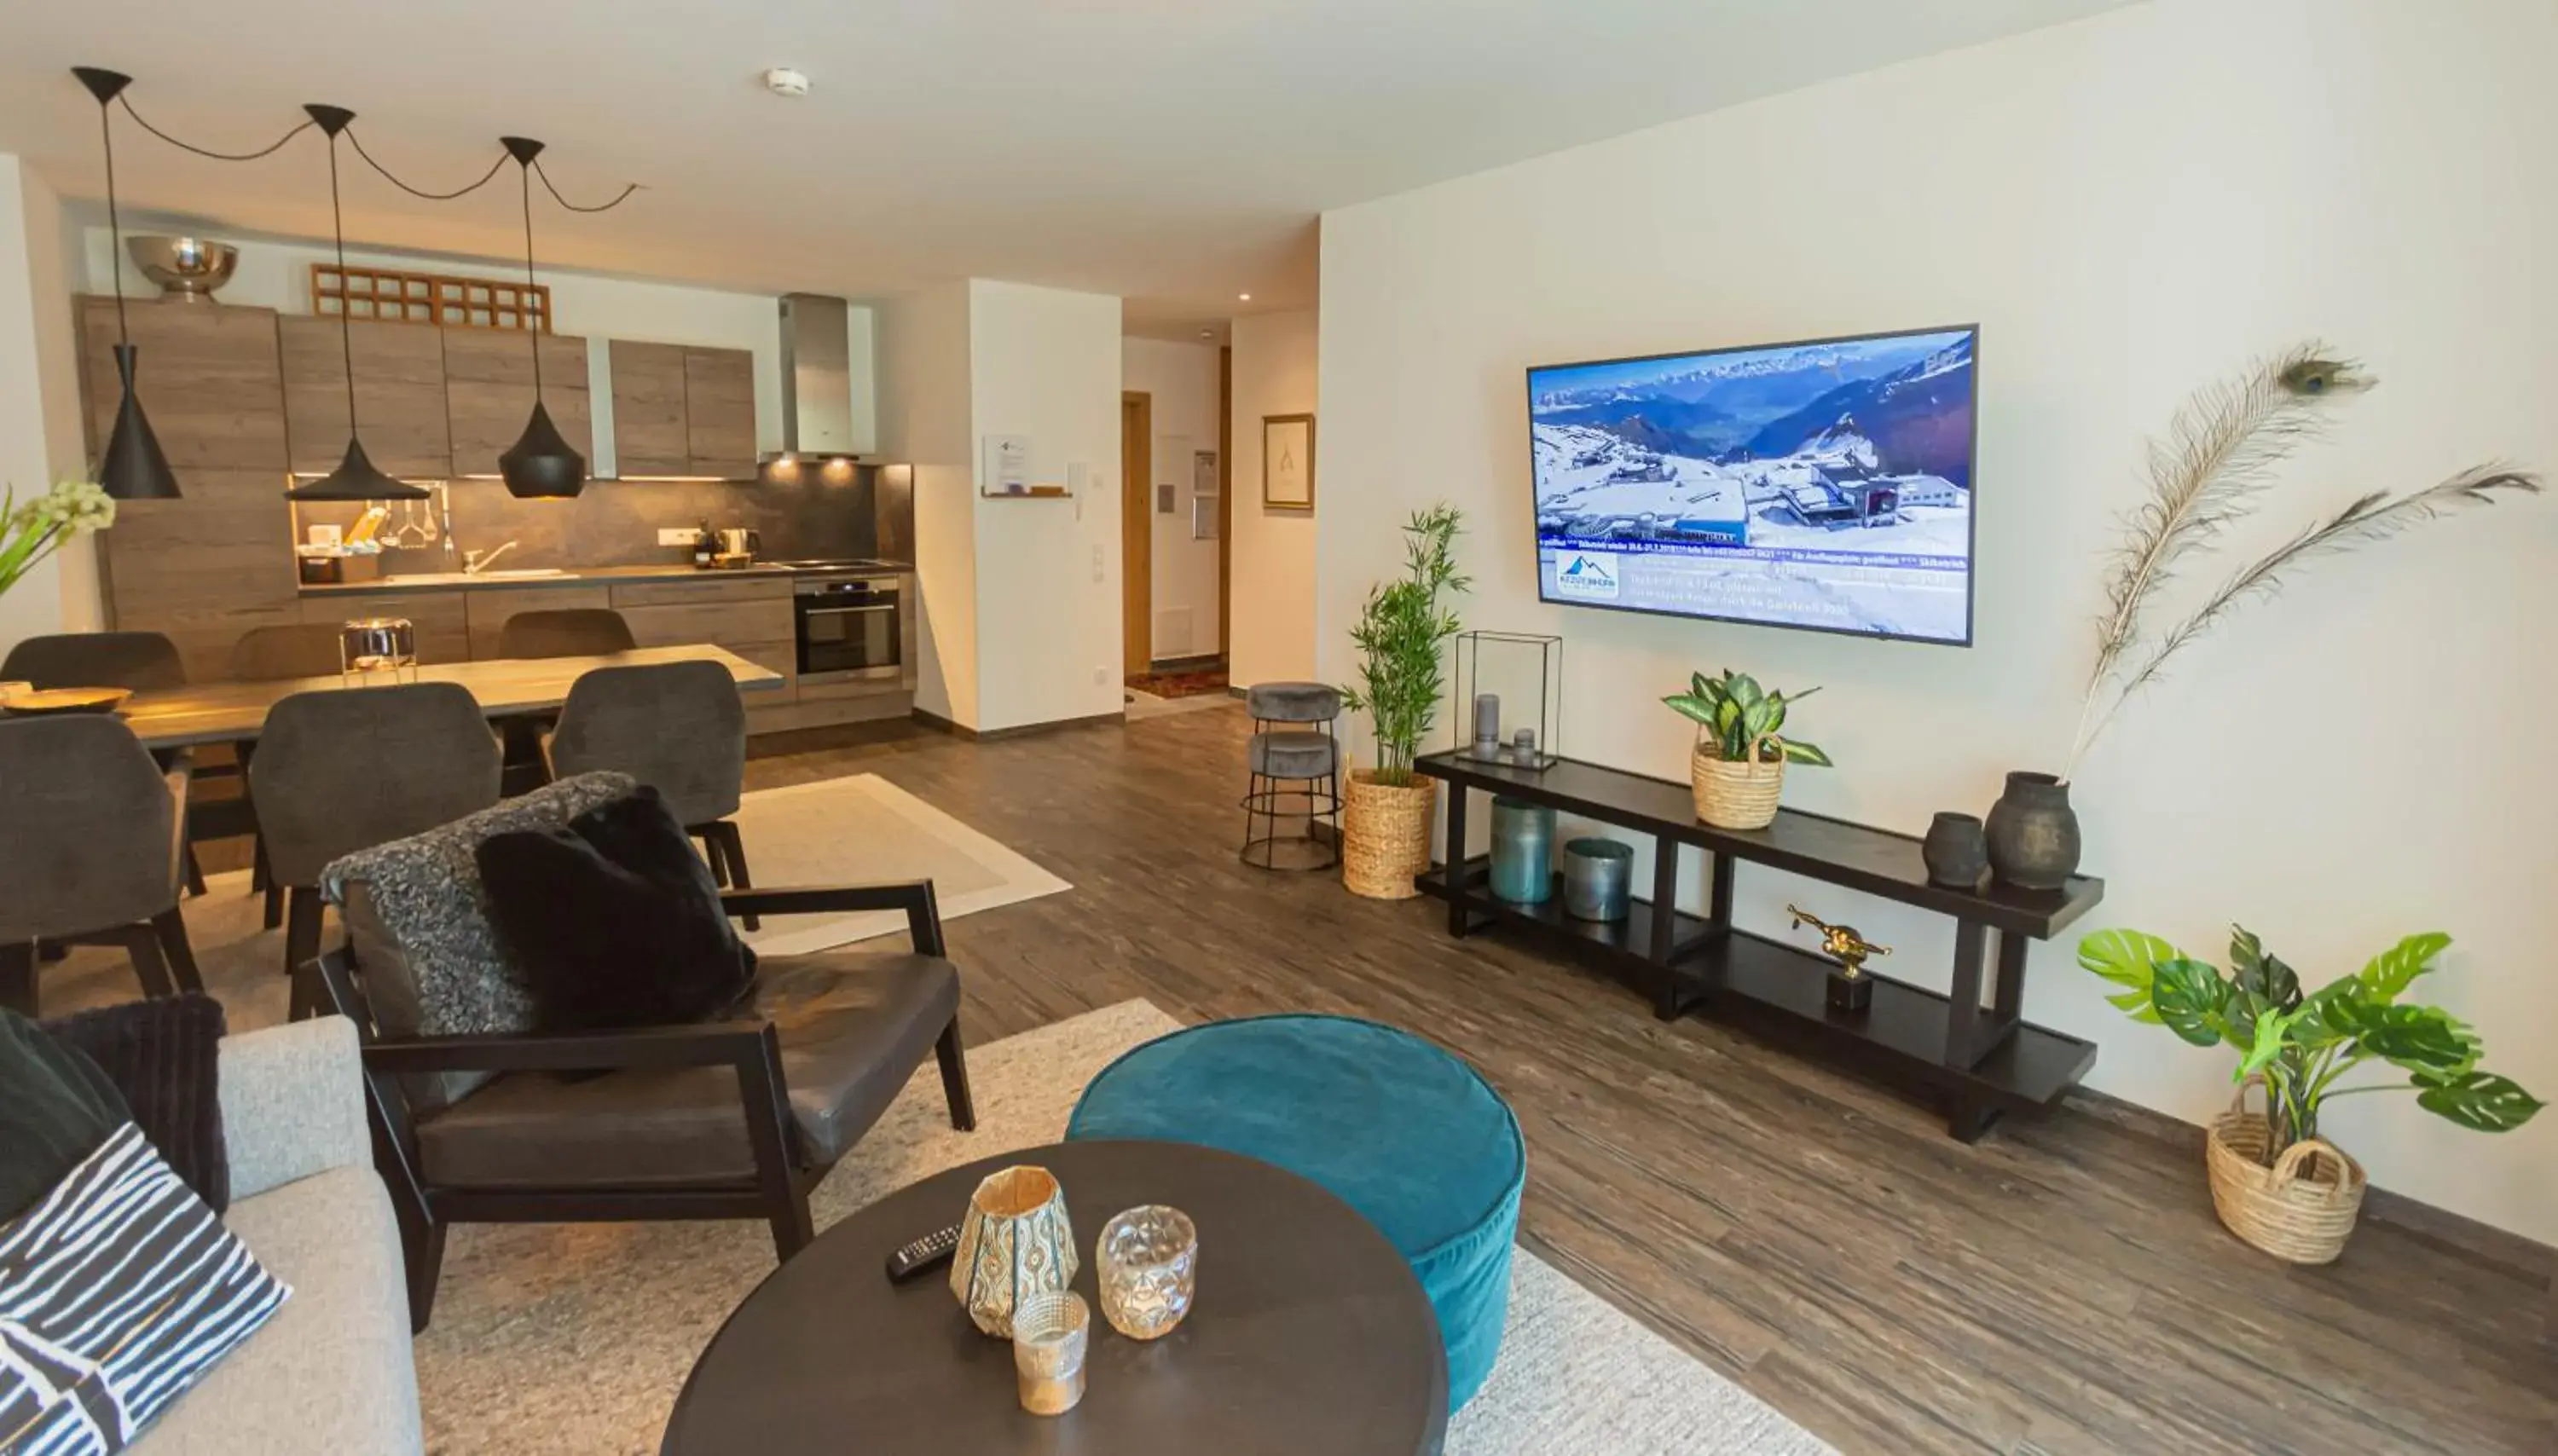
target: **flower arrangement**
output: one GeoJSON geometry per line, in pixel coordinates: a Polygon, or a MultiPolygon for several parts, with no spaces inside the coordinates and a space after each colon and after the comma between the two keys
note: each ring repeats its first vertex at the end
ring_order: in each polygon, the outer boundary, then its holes
{"type": "Polygon", "coordinates": [[[20,505],[13,486],[0,491],[0,595],[5,593],[69,539],[112,527],[116,516],[116,502],[96,483],[67,479],[20,505]]]}

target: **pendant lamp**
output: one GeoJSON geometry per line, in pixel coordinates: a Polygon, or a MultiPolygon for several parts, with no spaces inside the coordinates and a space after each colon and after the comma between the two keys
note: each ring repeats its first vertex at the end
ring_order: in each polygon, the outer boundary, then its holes
{"type": "MultiPolygon", "coordinates": [[[[549,321],[546,312],[541,322],[543,329],[526,331],[532,350],[536,399],[531,416],[519,440],[499,458],[501,475],[511,496],[521,499],[577,497],[586,481],[586,460],[568,445],[548,414],[542,399],[540,342],[549,321]]],[[[520,137],[502,137],[501,143],[520,168],[522,185],[527,290],[535,285],[529,185],[532,164],[545,145],[539,141],[520,137]]]]}
{"type": "MultiPolygon", "coordinates": [[[[287,497],[299,501],[327,501],[415,500],[432,498],[428,489],[389,476],[373,465],[361,446],[356,419],[355,389],[352,353],[352,324],[348,305],[342,297],[339,310],[350,421],[350,442],[341,463],[329,475],[289,488],[287,497]]],[[[346,265],[338,167],[338,137],[354,118],[354,112],[340,107],[308,103],[304,108],[329,138],[333,219],[337,260],[342,278],[346,265]]]]}
{"type": "Polygon", "coordinates": [[[122,386],[119,406],[103,453],[95,466],[96,481],[109,496],[118,499],[174,499],[182,494],[135,391],[137,352],[130,341],[120,274],[124,255],[114,179],[110,104],[131,81],[128,75],[96,67],[76,66],[72,72],[100,104],[119,341],[112,348],[122,386]]]}

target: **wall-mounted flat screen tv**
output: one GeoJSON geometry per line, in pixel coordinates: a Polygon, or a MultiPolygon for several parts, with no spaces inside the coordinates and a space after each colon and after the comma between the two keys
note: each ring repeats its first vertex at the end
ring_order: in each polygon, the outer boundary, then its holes
{"type": "Polygon", "coordinates": [[[1971,640],[1977,328],[1964,327],[1533,368],[1527,371],[1540,598],[1560,603],[1968,646],[1971,640]]]}

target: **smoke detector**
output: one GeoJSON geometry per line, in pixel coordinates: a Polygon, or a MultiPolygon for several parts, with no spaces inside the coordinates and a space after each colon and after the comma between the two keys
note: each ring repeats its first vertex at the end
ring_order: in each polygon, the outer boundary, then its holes
{"type": "Polygon", "coordinates": [[[762,81],[767,89],[778,96],[794,98],[806,95],[810,88],[810,79],[804,72],[786,67],[772,67],[763,72],[762,81]]]}

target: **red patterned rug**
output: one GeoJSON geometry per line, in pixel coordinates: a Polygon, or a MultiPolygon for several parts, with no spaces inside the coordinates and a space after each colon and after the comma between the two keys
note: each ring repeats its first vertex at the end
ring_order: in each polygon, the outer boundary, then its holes
{"type": "Polygon", "coordinates": [[[1150,674],[1129,677],[1124,681],[1127,687],[1167,699],[1175,699],[1226,693],[1228,685],[1227,672],[1223,667],[1208,670],[1150,674]]]}

